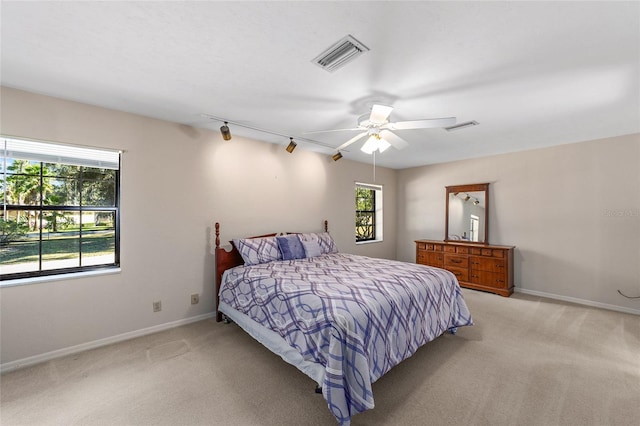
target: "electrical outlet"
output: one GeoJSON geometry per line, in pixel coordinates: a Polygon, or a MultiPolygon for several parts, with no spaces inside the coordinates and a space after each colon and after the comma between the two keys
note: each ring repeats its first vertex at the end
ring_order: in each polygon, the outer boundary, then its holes
{"type": "Polygon", "coordinates": [[[199,303],[199,294],[192,294],[191,297],[191,304],[194,305],[199,303]]]}
{"type": "Polygon", "coordinates": [[[157,312],[161,311],[162,307],[161,305],[161,301],[157,301],[153,302],[153,312],[157,312]]]}

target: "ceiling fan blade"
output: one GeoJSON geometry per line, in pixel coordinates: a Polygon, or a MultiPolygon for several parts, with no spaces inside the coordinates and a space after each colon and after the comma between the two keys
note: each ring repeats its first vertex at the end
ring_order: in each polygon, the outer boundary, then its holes
{"type": "Polygon", "coordinates": [[[394,130],[417,129],[435,128],[442,127],[447,127],[456,124],[456,117],[447,117],[449,118],[428,119],[409,121],[404,121],[386,124],[381,128],[386,128],[394,130]]]}
{"type": "Polygon", "coordinates": [[[349,140],[337,148],[337,151],[339,151],[345,148],[354,143],[365,136],[368,135],[368,132],[362,132],[349,140]]]}
{"type": "Polygon", "coordinates": [[[370,122],[380,124],[385,123],[388,117],[393,109],[393,107],[375,104],[374,104],[372,108],[369,120],[370,122]]]}
{"type": "Polygon", "coordinates": [[[381,138],[387,141],[395,148],[399,150],[406,148],[409,145],[408,142],[388,130],[382,130],[379,134],[381,138]]]}
{"type": "Polygon", "coordinates": [[[360,128],[346,128],[342,129],[337,129],[325,130],[313,131],[303,132],[303,134],[313,134],[322,133],[333,132],[346,131],[363,130],[360,128]]]}

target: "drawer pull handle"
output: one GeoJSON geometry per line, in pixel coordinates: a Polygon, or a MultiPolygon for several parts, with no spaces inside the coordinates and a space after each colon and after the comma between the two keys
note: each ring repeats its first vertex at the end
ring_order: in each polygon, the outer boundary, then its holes
{"type": "Polygon", "coordinates": [[[463,262],[459,259],[451,259],[450,261],[453,263],[461,263],[463,262]]]}

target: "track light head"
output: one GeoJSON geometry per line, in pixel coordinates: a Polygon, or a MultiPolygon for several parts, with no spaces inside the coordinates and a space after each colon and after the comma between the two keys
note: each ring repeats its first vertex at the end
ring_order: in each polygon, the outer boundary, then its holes
{"type": "Polygon", "coordinates": [[[332,159],[335,161],[337,161],[342,158],[342,154],[338,151],[337,153],[332,156],[332,159]]]}
{"type": "Polygon", "coordinates": [[[465,202],[470,200],[471,197],[467,194],[466,195],[464,199],[465,202]]]}
{"type": "Polygon", "coordinates": [[[225,121],[223,126],[220,127],[220,129],[222,136],[225,141],[231,140],[232,138],[229,127],[228,126],[228,122],[225,121]]]}
{"type": "Polygon", "coordinates": [[[290,137],[290,142],[286,149],[287,152],[292,153],[296,147],[297,145],[294,141],[292,137],[290,137]]]}

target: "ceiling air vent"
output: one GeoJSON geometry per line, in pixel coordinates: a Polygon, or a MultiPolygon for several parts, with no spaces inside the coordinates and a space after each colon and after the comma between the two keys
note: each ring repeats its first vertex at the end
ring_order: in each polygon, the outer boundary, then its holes
{"type": "Polygon", "coordinates": [[[444,127],[445,130],[449,132],[458,130],[469,127],[475,126],[479,124],[476,120],[472,121],[461,123],[448,127],[444,127]]]}
{"type": "Polygon", "coordinates": [[[333,72],[345,65],[360,55],[370,50],[367,47],[350,35],[347,35],[315,58],[311,61],[329,72],[333,72]]]}

